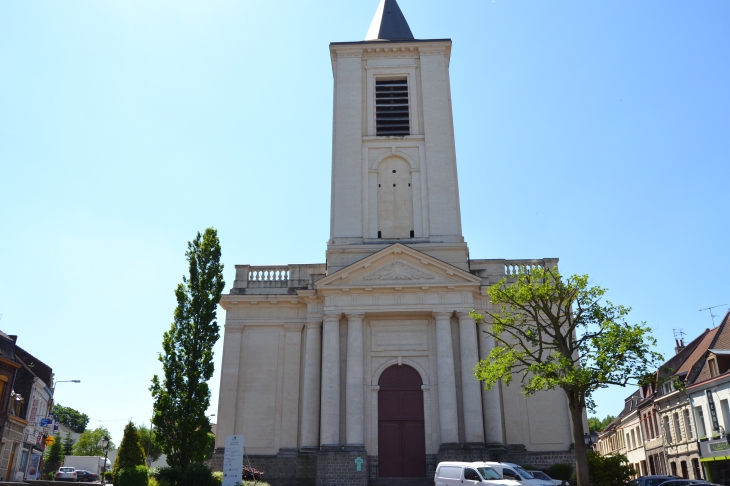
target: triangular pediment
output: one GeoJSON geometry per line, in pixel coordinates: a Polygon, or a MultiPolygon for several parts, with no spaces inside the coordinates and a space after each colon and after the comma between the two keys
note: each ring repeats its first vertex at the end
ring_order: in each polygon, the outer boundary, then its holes
{"type": "Polygon", "coordinates": [[[480,278],[442,261],[401,244],[394,244],[368,257],[350,265],[316,282],[317,290],[355,288],[396,287],[400,288],[409,287],[472,287],[481,285],[480,278]]]}

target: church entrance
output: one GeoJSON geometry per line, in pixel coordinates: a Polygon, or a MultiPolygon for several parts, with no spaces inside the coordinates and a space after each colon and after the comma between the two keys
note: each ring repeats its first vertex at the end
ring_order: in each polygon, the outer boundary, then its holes
{"type": "Polygon", "coordinates": [[[426,473],[424,411],[424,404],[421,377],[415,369],[405,365],[400,366],[394,365],[386,370],[379,379],[378,406],[378,447],[379,477],[424,477],[426,473]]]}

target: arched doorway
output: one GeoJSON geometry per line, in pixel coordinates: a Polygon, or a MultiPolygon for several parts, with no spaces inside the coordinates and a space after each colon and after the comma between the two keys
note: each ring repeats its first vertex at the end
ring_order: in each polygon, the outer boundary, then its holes
{"type": "Polygon", "coordinates": [[[424,407],[421,377],[416,370],[408,366],[398,366],[394,365],[384,371],[379,380],[378,405],[378,456],[380,477],[422,477],[426,476],[425,447],[424,407]]]}

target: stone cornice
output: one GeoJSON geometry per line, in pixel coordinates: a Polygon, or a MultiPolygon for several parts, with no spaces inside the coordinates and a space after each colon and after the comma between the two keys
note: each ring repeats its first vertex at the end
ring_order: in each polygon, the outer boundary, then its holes
{"type": "Polygon", "coordinates": [[[264,294],[258,295],[254,294],[248,295],[222,295],[219,305],[227,311],[233,307],[244,305],[259,305],[264,306],[268,305],[299,306],[306,305],[301,300],[300,295],[280,294],[264,294]]]}
{"type": "Polygon", "coordinates": [[[330,43],[330,49],[331,59],[333,62],[338,58],[377,57],[392,57],[415,58],[421,56],[427,56],[442,55],[449,59],[451,50],[452,43],[450,39],[437,39],[435,40],[378,41],[351,42],[339,43],[330,43]]]}

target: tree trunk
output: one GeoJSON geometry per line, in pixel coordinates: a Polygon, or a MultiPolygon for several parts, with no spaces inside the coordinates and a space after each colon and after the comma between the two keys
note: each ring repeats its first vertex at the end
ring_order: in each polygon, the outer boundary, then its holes
{"type": "Polygon", "coordinates": [[[583,415],[583,407],[577,397],[572,397],[569,393],[568,397],[570,413],[573,427],[573,436],[576,464],[576,474],[578,486],[590,486],[590,481],[586,448],[584,440],[583,415]]]}

